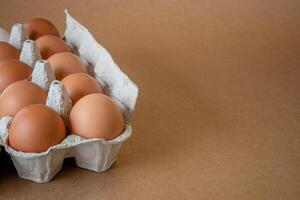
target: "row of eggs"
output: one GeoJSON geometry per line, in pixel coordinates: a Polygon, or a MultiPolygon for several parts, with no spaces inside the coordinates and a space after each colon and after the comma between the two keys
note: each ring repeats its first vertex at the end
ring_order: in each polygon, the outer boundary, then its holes
{"type": "Polygon", "coordinates": [[[62,82],[72,102],[73,107],[70,112],[67,127],[61,116],[53,109],[45,105],[47,98],[47,92],[36,84],[30,81],[32,72],[32,68],[25,63],[19,60],[20,55],[20,51],[12,45],[7,42],[0,42],[0,118],[7,116],[14,117],[9,129],[8,138],[8,142],[11,147],[18,151],[27,152],[43,152],[52,146],[61,143],[68,133],[77,134],[84,138],[101,138],[109,141],[122,133],[124,128],[124,119],[121,111],[114,101],[109,97],[103,94],[103,90],[98,82],[93,77],[88,74],[87,65],[77,56],[71,53],[70,49],[63,39],[60,38],[59,33],[54,25],[47,20],[38,18],[28,21],[24,25],[30,39],[35,41],[42,58],[48,62],[55,75],[56,79],[62,82]]]}

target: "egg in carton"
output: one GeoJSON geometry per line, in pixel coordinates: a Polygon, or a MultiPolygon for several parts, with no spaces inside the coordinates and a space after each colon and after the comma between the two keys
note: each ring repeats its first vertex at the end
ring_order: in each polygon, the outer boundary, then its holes
{"type": "MultiPolygon", "coordinates": [[[[81,59],[89,64],[89,70],[93,76],[101,85],[104,89],[106,95],[110,96],[117,104],[122,111],[126,123],[123,133],[117,137],[109,141],[97,138],[91,139],[85,139],[77,135],[71,134],[66,137],[61,143],[51,147],[46,152],[38,153],[26,153],[15,150],[8,145],[8,131],[13,118],[8,116],[1,118],[0,123],[0,143],[5,147],[5,151],[10,155],[19,176],[19,177],[41,183],[50,181],[61,169],[65,158],[74,157],[77,166],[86,169],[97,172],[101,172],[109,169],[116,160],[119,151],[123,142],[129,138],[132,132],[132,128],[130,124],[130,116],[134,109],[138,94],[138,88],[119,68],[110,55],[93,37],[86,28],[79,23],[65,11],[66,17],[66,22],[65,39],[69,46],[81,59]]],[[[23,43],[20,60],[26,63],[33,68],[32,77],[31,81],[48,91],[48,95],[46,105],[52,108],[60,114],[67,125],[68,121],[68,116],[72,107],[71,101],[62,83],[56,80],[53,72],[48,62],[40,59],[40,55],[34,41],[28,40],[28,36],[24,32],[22,25],[14,25],[18,28],[12,29],[11,35],[16,34],[10,37],[10,43],[16,47],[20,47],[19,43],[23,43]]]]}

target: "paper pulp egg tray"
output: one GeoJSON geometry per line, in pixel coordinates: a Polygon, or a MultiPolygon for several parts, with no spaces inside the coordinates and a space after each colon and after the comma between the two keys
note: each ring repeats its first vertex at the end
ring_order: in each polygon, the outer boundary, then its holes
{"type": "Polygon", "coordinates": [[[132,132],[130,121],[130,116],[134,109],[138,94],[138,88],[119,68],[112,58],[109,52],[98,43],[85,27],[78,22],[65,11],[66,17],[66,28],[64,37],[69,46],[80,58],[88,63],[90,73],[101,85],[104,90],[106,95],[110,96],[118,105],[122,111],[126,122],[125,128],[122,134],[113,140],[107,141],[100,139],[85,139],[77,135],[71,134],[66,137],[61,144],[50,147],[46,152],[38,153],[26,153],[14,150],[7,144],[8,132],[12,118],[7,116],[0,119],[0,145],[4,146],[5,151],[9,154],[17,171],[19,177],[41,183],[50,181],[61,169],[65,158],[74,157],[77,166],[86,169],[97,172],[102,172],[110,168],[112,164],[116,161],[117,155],[123,142],[129,138],[132,132]]]}

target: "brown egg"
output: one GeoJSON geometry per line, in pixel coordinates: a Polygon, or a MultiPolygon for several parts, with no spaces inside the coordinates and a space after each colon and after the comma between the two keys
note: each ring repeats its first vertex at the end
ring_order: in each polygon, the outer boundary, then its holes
{"type": "Polygon", "coordinates": [[[59,33],[55,26],[49,21],[45,19],[40,18],[36,18],[28,21],[24,24],[24,26],[28,33],[29,37],[31,40],[35,40],[42,36],[47,35],[51,35],[59,37],[59,33]]]}
{"type": "Polygon", "coordinates": [[[37,85],[27,80],[22,80],[13,83],[8,86],[3,92],[0,97],[0,118],[4,116],[9,116],[13,117],[18,111],[27,106],[33,104],[45,104],[47,97],[47,93],[41,88],[37,85]]]}
{"type": "Polygon", "coordinates": [[[81,98],[89,94],[98,93],[103,93],[103,91],[101,87],[95,79],[89,75],[84,73],[74,73],[64,78],[62,81],[66,89],[68,94],[70,97],[72,101],[73,105],[81,98]]]}
{"type": "Polygon", "coordinates": [[[69,128],[72,133],[79,135],[85,138],[102,138],[106,140],[110,140],[118,136],[123,132],[124,126],[124,121],[123,116],[121,111],[114,101],[110,98],[102,94],[91,94],[82,98],[75,104],[70,113],[69,120],[69,128]]]}
{"type": "Polygon", "coordinates": [[[37,45],[41,55],[43,59],[47,59],[51,56],[57,53],[62,52],[70,52],[70,50],[65,41],[58,37],[51,35],[46,35],[37,39],[36,42],[37,45]]]}
{"type": "Polygon", "coordinates": [[[20,53],[20,51],[10,44],[6,42],[0,42],[0,60],[2,60],[10,58],[19,59],[20,53]]]}
{"type": "Polygon", "coordinates": [[[66,132],[63,120],[57,112],[50,108],[44,105],[40,104],[35,104],[27,106],[18,112],[15,117],[14,117],[9,129],[8,140],[11,147],[18,151],[27,152],[33,152],[38,153],[42,152],[47,151],[49,147],[56,145],[62,142],[66,136],[66,132]]]}
{"type": "Polygon", "coordinates": [[[6,87],[14,82],[21,80],[28,79],[30,76],[32,72],[32,69],[26,64],[18,60],[14,59],[6,59],[0,61],[0,92],[2,93],[3,91],[6,87]]]}
{"type": "Polygon", "coordinates": [[[73,73],[77,73],[81,72],[84,73],[88,73],[87,68],[87,66],[81,61],[79,57],[69,52],[63,52],[52,55],[48,60],[49,64],[50,62],[51,67],[53,70],[57,79],[57,80],[61,80],[65,77],[73,73]]]}

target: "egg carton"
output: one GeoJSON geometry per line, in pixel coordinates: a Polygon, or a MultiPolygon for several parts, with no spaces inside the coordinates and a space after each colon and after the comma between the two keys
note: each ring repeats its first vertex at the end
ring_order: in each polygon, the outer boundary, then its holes
{"type": "MultiPolygon", "coordinates": [[[[60,144],[50,147],[46,152],[38,153],[26,153],[15,150],[8,145],[8,131],[13,118],[8,116],[2,117],[0,121],[0,145],[4,146],[5,150],[10,156],[17,171],[19,177],[41,183],[50,181],[61,169],[65,158],[74,157],[77,166],[86,169],[97,172],[102,172],[110,168],[112,164],[116,161],[118,153],[123,142],[129,138],[132,132],[132,128],[130,124],[130,118],[135,106],[138,94],[138,88],[119,68],[112,58],[109,52],[98,43],[85,27],[75,20],[66,10],[66,28],[64,38],[67,43],[74,53],[78,55],[82,60],[88,64],[90,74],[100,83],[106,94],[114,100],[122,111],[126,122],[124,131],[121,135],[109,141],[102,139],[85,139],[77,135],[71,134],[66,137],[60,144]]],[[[54,76],[47,62],[40,60],[40,56],[36,47],[35,42],[26,40],[28,36],[24,33],[23,27],[17,24],[13,26],[9,40],[11,44],[20,49],[20,41],[22,47],[20,59],[28,64],[33,68],[32,81],[48,91],[48,96],[46,105],[51,107],[59,113],[67,124],[68,115],[71,109],[71,102],[63,85],[58,81],[54,81],[54,76]]]]}
{"type": "Polygon", "coordinates": [[[8,32],[4,29],[4,28],[0,27],[0,43],[1,41],[4,42],[8,42],[9,36],[8,32]]]}

